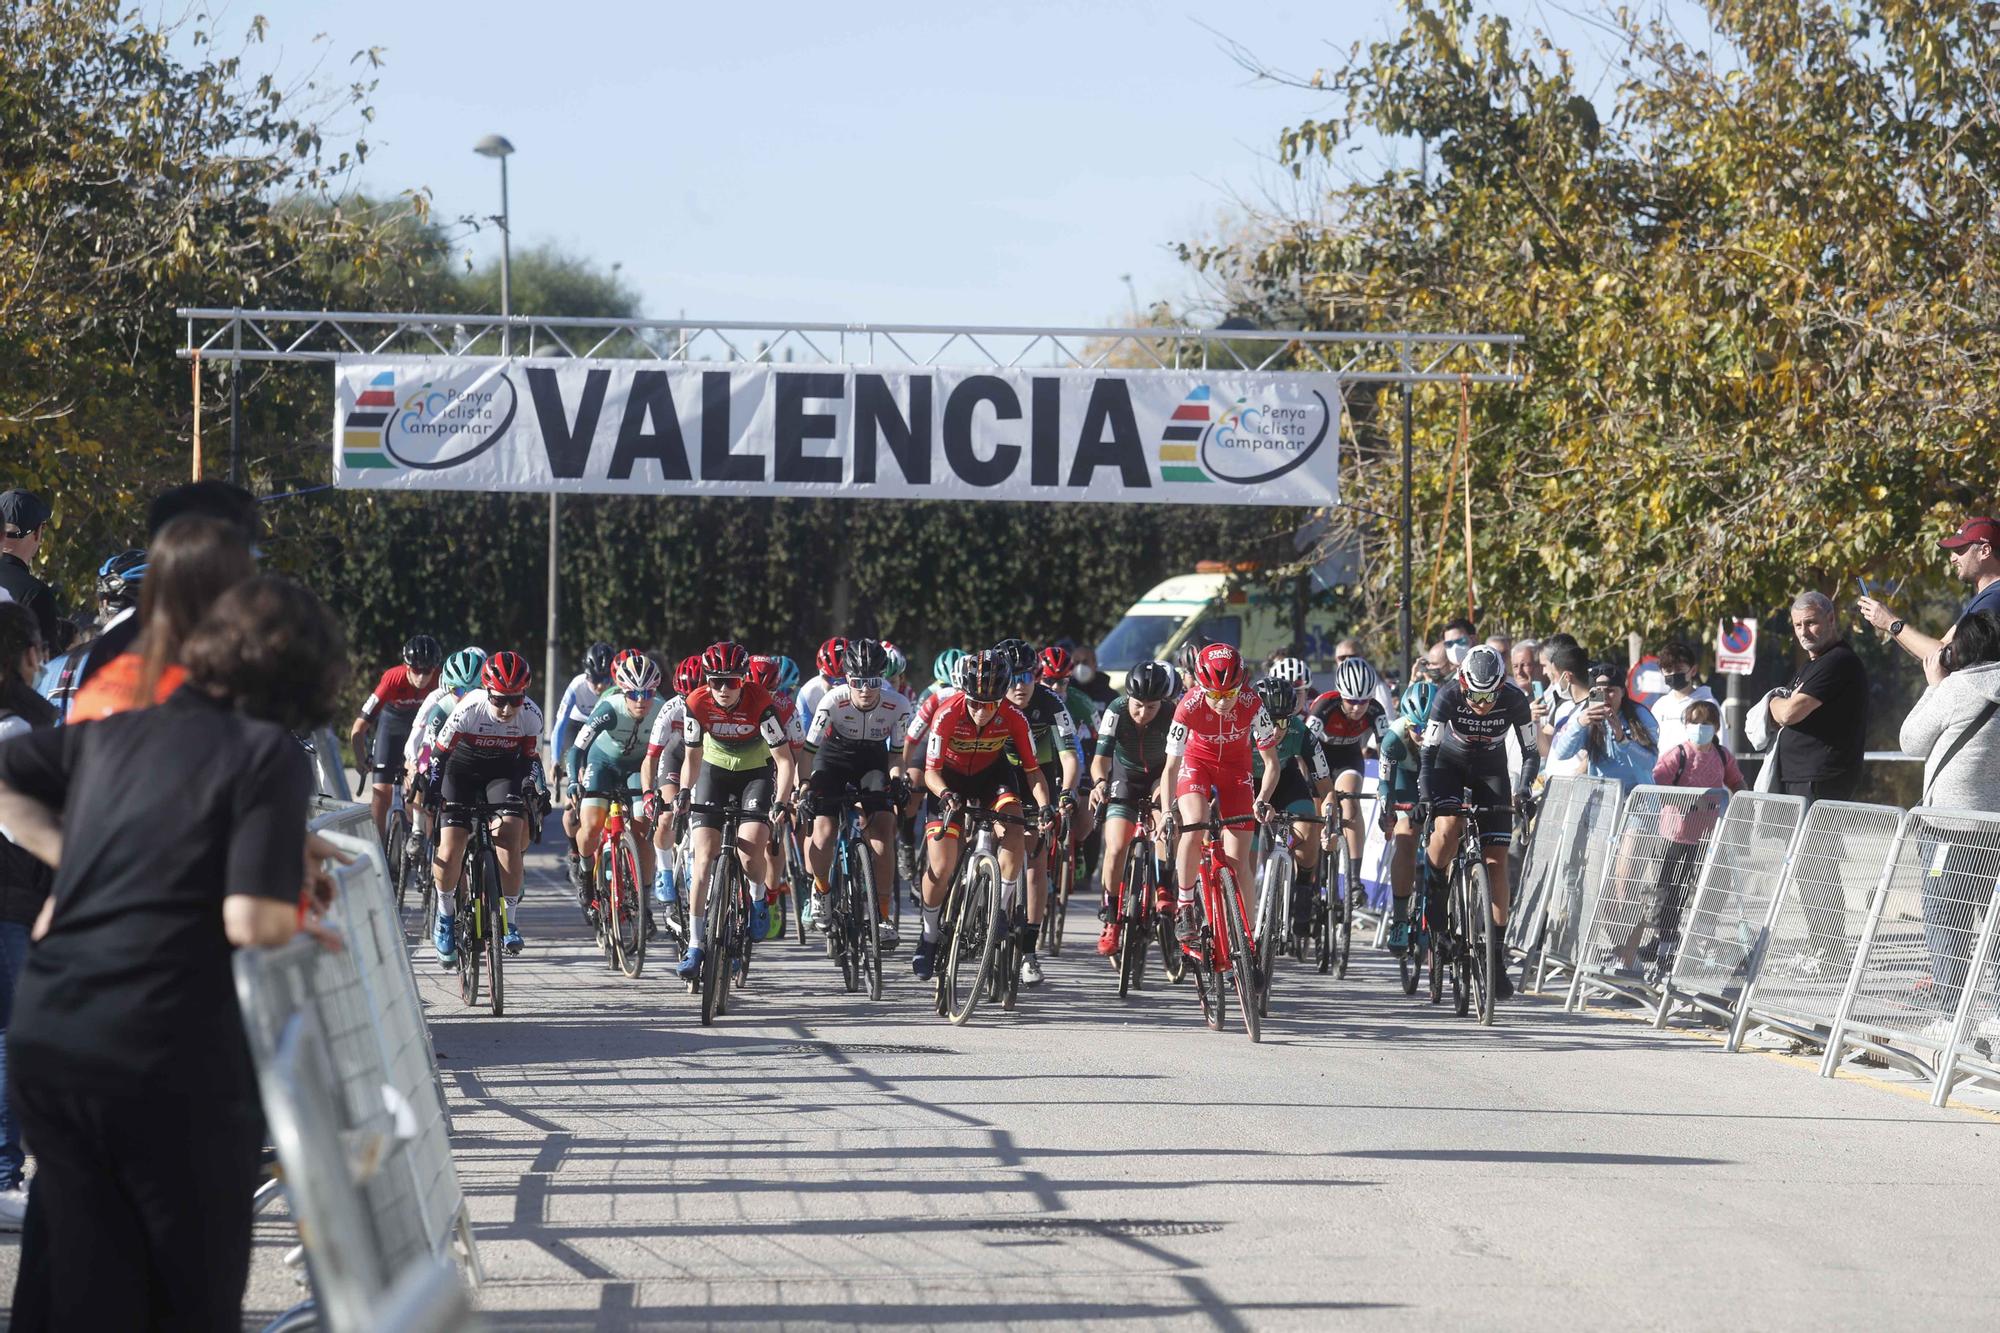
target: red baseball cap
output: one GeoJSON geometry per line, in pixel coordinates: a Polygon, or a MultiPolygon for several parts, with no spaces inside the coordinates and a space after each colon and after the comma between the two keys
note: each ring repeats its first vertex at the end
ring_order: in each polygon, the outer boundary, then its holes
{"type": "Polygon", "coordinates": [[[1957,533],[1940,541],[1939,547],[1949,550],[1956,550],[1976,542],[1987,542],[2000,549],[2000,522],[1990,517],[1973,517],[1964,521],[1957,533]]]}

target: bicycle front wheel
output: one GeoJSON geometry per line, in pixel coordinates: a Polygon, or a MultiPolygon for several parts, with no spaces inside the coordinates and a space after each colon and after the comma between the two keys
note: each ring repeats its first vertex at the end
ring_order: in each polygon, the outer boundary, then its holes
{"type": "Polygon", "coordinates": [[[725,849],[717,856],[711,872],[704,918],[706,939],[700,972],[701,1022],[706,1026],[725,1010],[730,941],[727,933],[734,888],[728,869],[729,852],[725,849]]]}
{"type": "Polygon", "coordinates": [[[1257,987],[1255,997],[1260,1016],[1268,1016],[1270,991],[1276,958],[1279,952],[1279,935],[1289,922],[1290,900],[1293,887],[1293,867],[1289,852],[1279,849],[1267,863],[1267,891],[1260,895],[1259,913],[1253,938],[1255,949],[1257,987]]]}
{"type": "Polygon", "coordinates": [[[616,904],[616,941],[618,965],[624,976],[637,979],[643,969],[647,943],[645,924],[646,908],[643,888],[640,878],[637,845],[628,829],[620,838],[616,851],[614,893],[616,904]]]}
{"type": "Polygon", "coordinates": [[[1491,894],[1487,870],[1482,860],[1472,863],[1464,880],[1461,907],[1464,914],[1467,962],[1477,1021],[1482,1025],[1491,1025],[1494,1017],[1493,952],[1497,940],[1491,926],[1490,908],[1491,894]]]}
{"type": "Polygon", "coordinates": [[[1265,984],[1260,976],[1261,966],[1249,936],[1249,925],[1240,891],[1232,873],[1225,868],[1223,872],[1223,912],[1226,920],[1232,956],[1231,982],[1235,991],[1247,1035],[1254,1042],[1261,1042],[1261,1020],[1266,1010],[1265,984]]]}
{"type": "Polygon", "coordinates": [[[882,1000],[883,982],[880,953],[880,917],[874,880],[872,851],[864,845],[858,849],[855,881],[861,901],[861,909],[857,914],[861,938],[855,951],[860,976],[872,1001],[882,1000]]]}
{"type": "Polygon", "coordinates": [[[387,868],[392,881],[397,911],[402,914],[406,909],[411,876],[409,845],[412,833],[407,807],[398,802],[390,814],[385,849],[387,868]]]}
{"type": "Polygon", "coordinates": [[[1343,836],[1337,848],[1338,878],[1328,886],[1327,913],[1332,940],[1333,973],[1338,980],[1347,976],[1351,955],[1354,919],[1361,896],[1356,863],[1343,836]]]}
{"type": "Polygon", "coordinates": [[[1464,1017],[1470,1010],[1472,995],[1471,965],[1473,932],[1477,924],[1470,919],[1465,867],[1462,863],[1454,868],[1450,889],[1454,926],[1449,956],[1449,973],[1454,1012],[1464,1017]]]}
{"type": "Polygon", "coordinates": [[[504,1016],[503,958],[504,954],[505,909],[496,854],[489,845],[479,855],[483,888],[486,963],[489,974],[488,985],[490,1013],[495,1017],[504,1016]]]}
{"type": "Polygon", "coordinates": [[[968,869],[963,880],[960,906],[943,973],[946,980],[947,1016],[954,1025],[963,1025],[975,1012],[993,970],[1003,925],[998,866],[991,858],[981,857],[968,869]]]}
{"type": "Polygon", "coordinates": [[[1053,957],[1060,954],[1066,923],[1068,894],[1073,886],[1074,863],[1066,845],[1052,833],[1051,838],[1056,841],[1049,874],[1049,897],[1042,934],[1047,943],[1048,954],[1053,957]]]}

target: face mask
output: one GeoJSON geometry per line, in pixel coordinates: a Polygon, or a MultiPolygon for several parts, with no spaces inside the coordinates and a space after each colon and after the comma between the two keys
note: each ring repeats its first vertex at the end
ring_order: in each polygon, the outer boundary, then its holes
{"type": "Polygon", "coordinates": [[[1463,664],[1471,649],[1471,641],[1463,640],[1447,641],[1446,648],[1446,655],[1451,664],[1455,666],[1463,664]]]}
{"type": "Polygon", "coordinates": [[[1087,685],[1097,676],[1095,668],[1086,663],[1076,665],[1073,671],[1073,679],[1080,685],[1087,685]]]}
{"type": "Polygon", "coordinates": [[[1703,723],[1694,725],[1692,729],[1693,740],[1697,746],[1705,747],[1716,741],[1717,727],[1713,724],[1703,723]]]}
{"type": "Polygon", "coordinates": [[[1690,678],[1687,672],[1665,673],[1664,680],[1670,689],[1675,690],[1686,688],[1690,678]]]}

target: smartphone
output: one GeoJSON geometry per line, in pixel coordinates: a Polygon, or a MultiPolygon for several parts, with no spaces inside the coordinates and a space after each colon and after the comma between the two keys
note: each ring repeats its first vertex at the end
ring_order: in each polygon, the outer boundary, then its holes
{"type": "Polygon", "coordinates": [[[1588,696],[1588,703],[1600,706],[1606,703],[1608,698],[1608,688],[1600,685],[1591,687],[1588,696]]]}
{"type": "Polygon", "coordinates": [[[1537,702],[1542,698],[1545,688],[1544,682],[1537,680],[1532,683],[1532,693],[1531,700],[1537,702]]]}

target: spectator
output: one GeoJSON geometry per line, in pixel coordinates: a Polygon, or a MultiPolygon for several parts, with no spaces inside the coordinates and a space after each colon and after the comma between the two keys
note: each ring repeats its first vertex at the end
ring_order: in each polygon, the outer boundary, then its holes
{"type": "Polygon", "coordinates": [[[1909,628],[1890,606],[1864,594],[1859,600],[1858,609],[1873,627],[1922,662],[1928,660],[1944,642],[1949,642],[1965,618],[1978,611],[2000,612],[2000,522],[1988,516],[1965,519],[1956,533],[1940,540],[1939,547],[1950,553],[1951,568],[1959,579],[1973,585],[1974,593],[1961,612],[1960,618],[1941,640],[1909,628]]]}
{"type": "Polygon", "coordinates": [[[1486,641],[1487,646],[1493,647],[1501,656],[1503,661],[1511,658],[1514,641],[1511,635],[1504,632],[1497,632],[1489,635],[1486,641]]]}
{"type": "Polygon", "coordinates": [[[17,488],[0,493],[0,595],[0,600],[9,600],[26,606],[36,619],[40,644],[46,645],[57,641],[59,615],[52,589],[32,573],[31,566],[40,550],[51,511],[47,504],[33,493],[17,488]]]}
{"type": "Polygon", "coordinates": [[[180,662],[181,644],[222,593],[255,575],[255,565],[247,534],[237,525],[214,517],[187,515],[169,521],[149,547],[147,573],[142,586],[138,623],[144,626],[131,649],[110,660],[76,690],[68,714],[72,721],[87,721],[162,701],[176,689],[184,675],[180,662]]]}
{"type": "Polygon", "coordinates": [[[1706,684],[1695,684],[1694,673],[1699,661],[1698,650],[1683,640],[1671,640],[1659,650],[1659,664],[1668,692],[1654,700],[1650,706],[1659,724],[1659,748],[1663,759],[1668,752],[1688,739],[1687,711],[1697,701],[1714,702],[1714,695],[1706,684]]]}
{"type": "MultiPolygon", "coordinates": [[[[6,1094],[5,1036],[11,1021],[12,998],[27,956],[30,929],[50,888],[49,869],[0,831],[0,1231],[20,1230],[28,1197],[22,1185],[25,1160],[20,1132],[6,1094]]],[[[37,620],[25,605],[0,602],[0,742],[56,723],[56,710],[36,693],[30,685],[39,664],[42,646],[37,620]]]]}
{"type": "Polygon", "coordinates": [[[1587,756],[1587,771],[1591,776],[1614,778],[1626,793],[1634,786],[1651,781],[1658,755],[1657,743],[1658,725],[1649,709],[1626,694],[1623,668],[1616,663],[1601,663],[1588,668],[1586,696],[1582,706],[1571,710],[1553,738],[1551,756],[1556,761],[1570,760],[1581,754],[1587,756]]]}
{"type": "MultiPolygon", "coordinates": [[[[2000,811],[2000,727],[1993,719],[2000,702],[2000,613],[1981,608],[1957,621],[1950,643],[1924,660],[1927,689],[1902,724],[1899,740],[1904,753],[1926,756],[1922,804],[1986,812],[2000,811]]],[[[1940,847],[1919,847],[1922,864],[1934,869],[1923,880],[1922,916],[1936,999],[1948,1021],[1958,1008],[1977,920],[1992,893],[1994,852],[1988,835],[1968,831],[1967,837],[1947,839],[1940,847]]],[[[1950,827],[1948,820],[1933,820],[1930,825],[1950,827]]]]}
{"type": "Polygon", "coordinates": [[[1448,665],[1447,671],[1455,670],[1464,660],[1476,640],[1476,629],[1470,620],[1460,617],[1445,622],[1441,639],[1448,665]]]}
{"type": "Polygon", "coordinates": [[[1868,689],[1866,670],[1848,642],[1840,635],[1835,607],[1825,595],[1812,590],[1799,595],[1791,605],[1794,634],[1809,659],[1789,685],[1775,692],[1769,702],[1769,719],[1780,728],[1771,756],[1778,769],[1772,790],[1803,796],[1808,800],[1852,798],[1860,780],[1865,749],[1868,689]]]}
{"type": "Polygon", "coordinates": [[[1363,656],[1362,647],[1357,639],[1351,638],[1344,638],[1337,643],[1334,653],[1335,668],[1336,674],[1339,666],[1349,658],[1363,656]]]}
{"type": "Polygon", "coordinates": [[[1663,744],[1652,774],[1654,784],[1701,789],[1692,806],[1666,805],[1660,811],[1657,830],[1664,845],[1658,875],[1631,933],[1618,952],[1626,966],[1636,972],[1643,963],[1654,981],[1670,973],[1679,944],[1682,915],[1698,874],[1703,842],[1718,820],[1723,803],[1714,790],[1741,791],[1746,785],[1734,755],[1719,741],[1721,710],[1713,699],[1699,699],[1687,705],[1683,719],[1688,738],[1669,746],[1663,744]],[[1641,942],[1646,925],[1652,925],[1653,939],[1641,942]]]}
{"type": "Polygon", "coordinates": [[[1072,677],[1075,685],[1101,709],[1118,697],[1107,677],[1100,668],[1094,646],[1082,644],[1075,649],[1075,666],[1072,677]]]}
{"type": "Polygon", "coordinates": [[[1545,687],[1546,678],[1540,660],[1540,644],[1534,639],[1524,639],[1515,644],[1509,655],[1511,673],[1516,683],[1532,700],[1539,697],[1545,687]]]}
{"type": "Polygon", "coordinates": [[[1552,753],[1554,738],[1587,699],[1588,659],[1582,648],[1568,635],[1555,635],[1544,644],[1543,657],[1550,685],[1540,698],[1531,701],[1531,714],[1538,722],[1540,744],[1550,764],[1543,770],[1551,776],[1566,774],[1579,775],[1586,771],[1587,761],[1580,757],[1557,763],[1552,753]]]}
{"type": "MultiPolygon", "coordinates": [[[[240,487],[222,481],[202,480],[170,488],[152,499],[147,512],[147,534],[149,546],[175,518],[194,515],[218,519],[237,527],[254,557],[262,533],[256,498],[240,487]]],[[[139,614],[108,625],[86,655],[73,683],[79,688],[107,664],[131,650],[143,623],[145,613],[142,605],[139,614]]]]}
{"type": "Polygon", "coordinates": [[[265,576],[229,589],[183,643],[187,682],[165,704],[82,725],[39,731],[0,744],[0,824],[57,874],[13,1008],[9,1070],[22,1130],[37,1155],[13,1310],[16,1327],[234,1329],[240,1325],[261,1137],[257,1091],[232,979],[231,947],[280,945],[295,933],[312,777],[308,758],[290,733],[328,720],[346,670],[346,649],[334,618],[312,594],[286,580],[265,576]],[[119,1273],[108,1281],[104,1264],[115,1255],[119,1273]]]}

